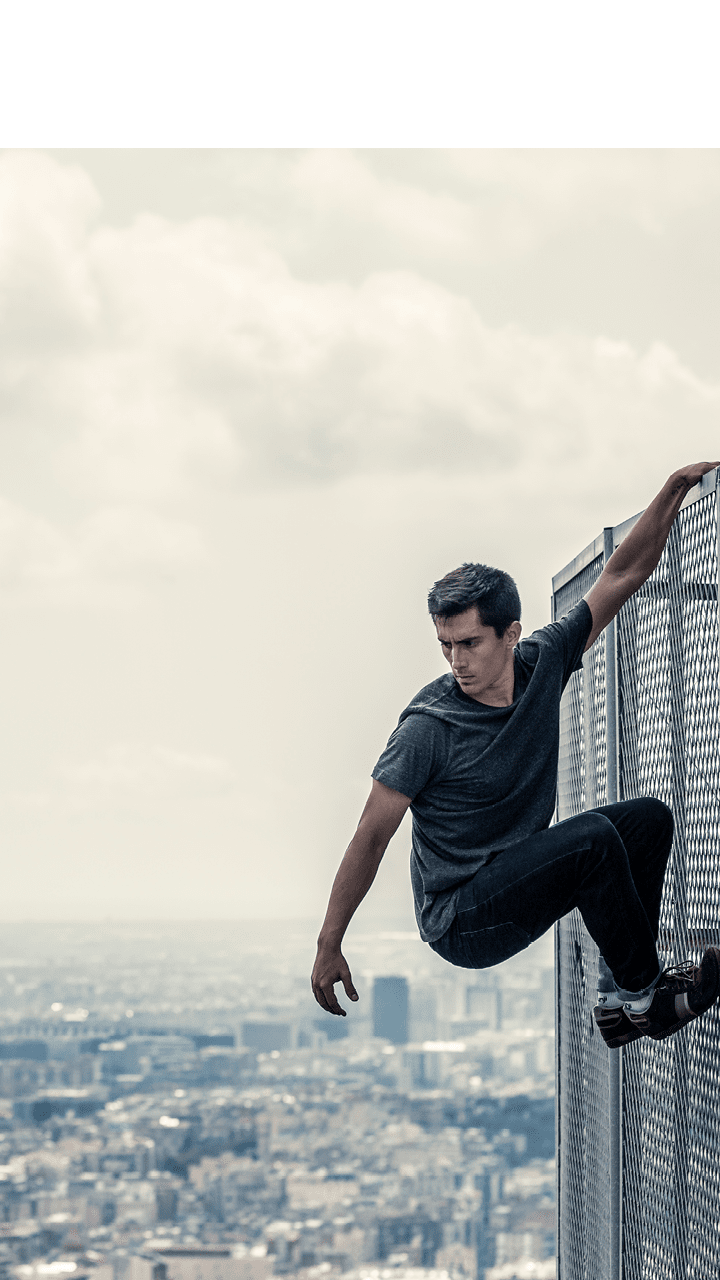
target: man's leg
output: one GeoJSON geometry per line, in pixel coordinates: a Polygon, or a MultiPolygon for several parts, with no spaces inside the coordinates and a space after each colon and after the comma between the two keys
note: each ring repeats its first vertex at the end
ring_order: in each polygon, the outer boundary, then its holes
{"type": "MultiPolygon", "coordinates": [[[[620,802],[595,809],[610,819],[621,837],[627,853],[632,876],[656,940],[658,935],[660,909],[665,872],[671,849],[674,825],[671,812],[662,802],[650,797],[620,802]]],[[[626,1016],[624,1009],[628,993],[619,994],[611,970],[601,952],[599,956],[597,1002],[594,1014],[597,1025],[609,1046],[615,1048],[635,1040],[642,1034],[626,1016]]],[[[650,997],[650,991],[638,995],[642,1003],[650,997]]]]}
{"type": "MultiPolygon", "coordinates": [[[[460,889],[455,920],[444,937],[432,944],[434,949],[452,963],[469,968],[484,968],[501,962],[547,931],[556,920],[578,906],[586,925],[622,989],[634,993],[649,987],[661,972],[655,944],[657,922],[654,928],[636,887],[624,843],[610,818],[597,810],[571,818],[502,851],[460,889]]],[[[650,911],[657,896],[656,873],[648,878],[650,911]]]]}
{"type": "Polygon", "coordinates": [[[592,810],[609,818],[619,835],[625,848],[633,881],[648,918],[655,940],[657,940],[664,878],[672,846],[674,824],[671,811],[660,801],[650,796],[621,802],[592,810]]]}
{"type": "Polygon", "coordinates": [[[642,1034],[661,1041],[707,1011],[720,994],[720,949],[707,947],[699,967],[689,962],[661,971],[656,945],[663,872],[669,850],[670,828],[659,807],[650,819],[652,806],[609,807],[617,827],[604,812],[594,811],[573,818],[504,851],[461,888],[456,918],[447,934],[432,946],[445,958],[464,967],[487,967],[520,950],[571,908],[578,907],[611,972],[618,997],[615,1009],[596,1009],[597,1026],[610,1047],[617,1047],[642,1034]],[[648,852],[652,828],[659,842],[659,849],[648,852]],[[618,830],[622,829],[633,851],[630,858],[618,830]],[[638,890],[638,884],[647,902],[647,910],[638,890]]]}
{"type": "MultiPolygon", "coordinates": [[[[715,947],[708,947],[699,965],[687,962],[665,970],[651,991],[634,993],[603,991],[603,970],[608,968],[601,957],[599,978],[598,1007],[595,1011],[596,1022],[610,1047],[615,1047],[641,1035],[660,1040],[678,1031],[690,1021],[706,1012],[716,1001],[720,987],[720,953],[715,947]]],[[[604,807],[598,810],[610,818],[625,844],[633,877],[657,940],[664,873],[672,841],[672,821],[668,810],[657,801],[645,799],[604,807]]]]}

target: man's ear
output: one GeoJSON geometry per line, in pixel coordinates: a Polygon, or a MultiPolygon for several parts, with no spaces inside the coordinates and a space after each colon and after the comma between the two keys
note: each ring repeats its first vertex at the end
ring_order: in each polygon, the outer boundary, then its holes
{"type": "Polygon", "coordinates": [[[506,631],[505,636],[508,640],[512,648],[515,647],[519,640],[522,632],[521,622],[515,621],[510,624],[506,631]]]}

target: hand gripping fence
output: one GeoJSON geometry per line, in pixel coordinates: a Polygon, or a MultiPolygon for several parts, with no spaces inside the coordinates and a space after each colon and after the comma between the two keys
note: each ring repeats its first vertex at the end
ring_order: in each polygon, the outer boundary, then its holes
{"type": "MultiPolygon", "coordinates": [[[[720,1276],[720,1010],[718,1006],[662,1043],[643,1038],[619,1050],[609,1050],[593,1024],[598,952],[576,910],[556,925],[558,1212],[558,1280],[714,1280],[720,1276]]],[[[675,837],[662,904],[659,947],[664,968],[688,959],[698,962],[707,944],[720,945],[720,774],[718,578],[718,470],[708,473],[684,501],[657,569],[585,656],[583,670],[573,676],[562,700],[557,820],[599,805],[650,794],[664,801],[674,813],[675,837]]],[[[553,579],[553,617],[561,617],[588,591],[638,516],[603,533],[553,579]]]]}

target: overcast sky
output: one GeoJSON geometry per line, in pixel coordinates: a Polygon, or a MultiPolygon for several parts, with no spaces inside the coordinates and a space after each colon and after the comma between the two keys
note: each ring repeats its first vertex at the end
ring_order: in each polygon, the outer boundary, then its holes
{"type": "MultiPolygon", "coordinates": [[[[444,669],[424,600],[431,582],[465,559],[495,563],[515,575],[523,601],[525,633],[548,622],[551,577],[602,529],[642,509],[677,465],[718,455],[720,387],[720,151],[187,151],[0,152],[1,395],[0,608],[2,615],[0,824],[5,855],[2,919],[322,917],[332,875],[358,819],[374,763],[410,696],[444,669]]],[[[362,919],[409,916],[408,831],[404,825],[390,850],[362,919]]]]}

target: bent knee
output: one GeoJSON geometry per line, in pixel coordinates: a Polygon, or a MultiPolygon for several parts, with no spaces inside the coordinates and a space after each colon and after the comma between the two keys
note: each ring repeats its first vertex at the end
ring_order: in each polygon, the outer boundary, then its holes
{"type": "Polygon", "coordinates": [[[664,802],[654,797],[642,797],[636,803],[640,806],[643,820],[653,831],[656,838],[666,837],[671,840],[674,832],[674,820],[672,812],[664,802]]]}
{"type": "Polygon", "coordinates": [[[589,812],[579,816],[585,835],[593,839],[614,841],[619,839],[618,833],[614,825],[606,815],[596,812],[589,812]]]}

